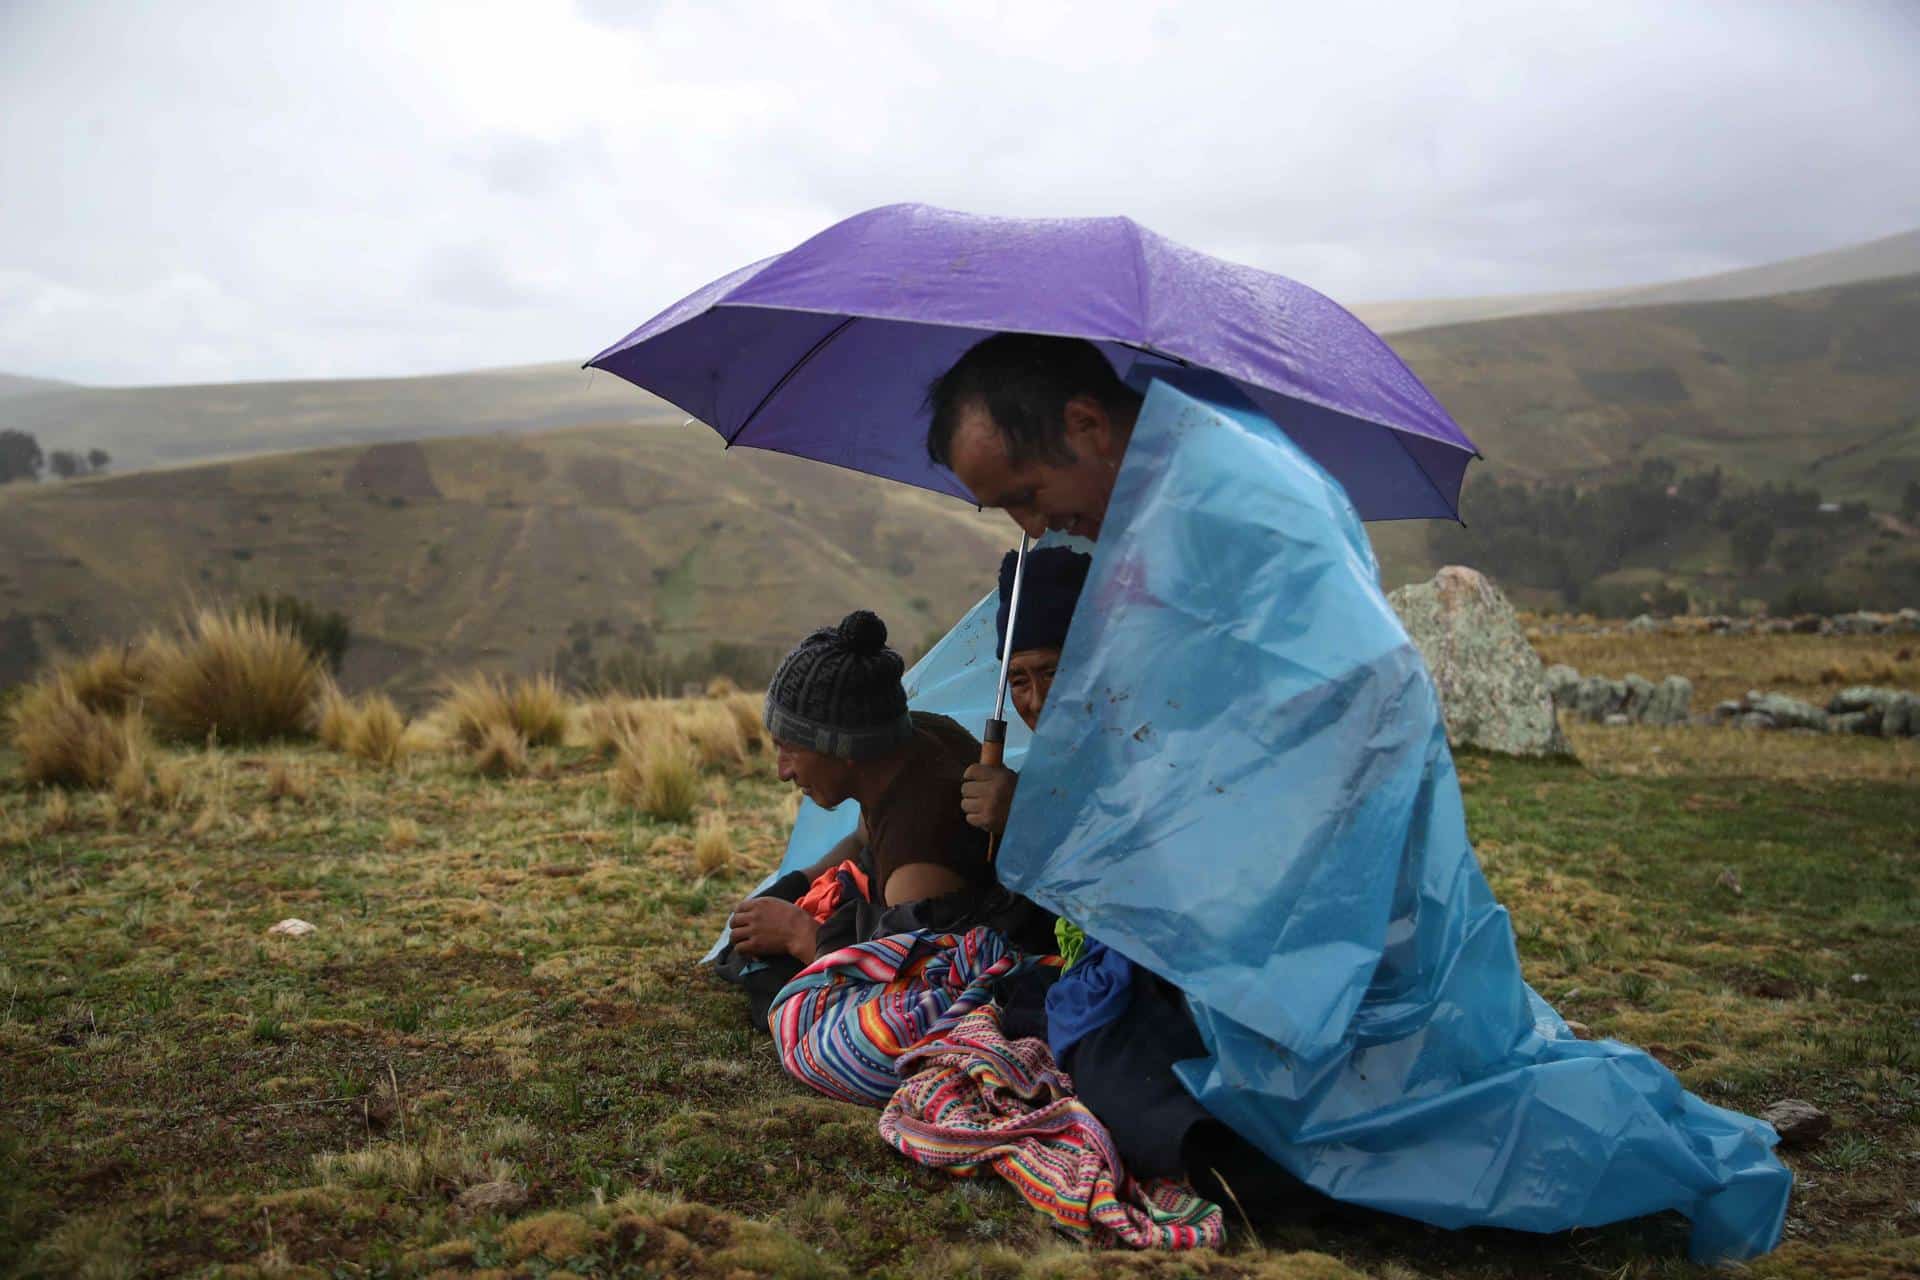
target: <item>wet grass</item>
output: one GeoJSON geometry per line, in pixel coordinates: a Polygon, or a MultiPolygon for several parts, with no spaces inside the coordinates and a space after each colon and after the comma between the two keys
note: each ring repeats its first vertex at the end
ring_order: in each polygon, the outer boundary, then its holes
{"type": "MultiPolygon", "coordinates": [[[[1223,1257],[1122,1259],[1061,1243],[1002,1185],[946,1178],[903,1162],[878,1137],[873,1113],[815,1098],[782,1075],[767,1039],[749,1034],[740,998],[695,967],[727,910],[779,857],[789,809],[761,754],[710,770],[687,822],[656,821],[608,796],[607,761],[567,746],[543,775],[486,780],[462,757],[422,753],[388,773],[318,749],[173,753],[191,800],[126,810],[109,795],[54,796],[0,784],[0,1269],[35,1274],[508,1274],[1004,1276],[1687,1276],[1683,1224],[1662,1219],[1547,1239],[1380,1223],[1241,1231],[1223,1257]],[[695,854],[702,815],[724,811],[733,857],[695,854]],[[317,926],[306,938],[270,937],[268,927],[291,915],[317,926]]],[[[1786,1247],[1754,1274],[1898,1276],[1920,1268],[1920,786],[1912,774],[1874,779],[1546,765],[1468,757],[1461,762],[1471,823],[1490,877],[1510,909],[1530,980],[1572,1019],[1649,1047],[1710,1101],[1751,1110],[1792,1095],[1828,1109],[1836,1127],[1819,1145],[1787,1155],[1799,1178],[1786,1247]]]]}

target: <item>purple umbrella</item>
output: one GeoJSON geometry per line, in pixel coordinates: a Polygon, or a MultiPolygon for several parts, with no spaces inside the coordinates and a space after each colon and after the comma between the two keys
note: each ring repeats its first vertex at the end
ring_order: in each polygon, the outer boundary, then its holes
{"type": "Polygon", "coordinates": [[[1222,374],[1344,485],[1363,519],[1456,517],[1460,483],[1475,446],[1386,343],[1339,305],[1293,280],[1197,253],[1125,219],[1015,219],[984,217],[917,205],[892,205],[847,218],[791,250],[743,268],[688,296],[588,362],[665,398],[735,444],[795,454],[968,499],[956,477],[929,461],[924,447],[927,386],[975,342],[1001,330],[1082,337],[1098,343],[1124,377],[1142,362],[1192,365],[1222,374]]]}

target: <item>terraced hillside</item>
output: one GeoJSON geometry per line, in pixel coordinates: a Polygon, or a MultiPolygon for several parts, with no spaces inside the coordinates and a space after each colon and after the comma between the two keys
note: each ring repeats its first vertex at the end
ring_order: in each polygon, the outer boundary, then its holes
{"type": "Polygon", "coordinates": [[[642,644],[666,653],[694,652],[719,641],[776,648],[857,606],[876,608],[909,651],[988,590],[1013,526],[944,498],[820,465],[752,450],[727,451],[705,428],[620,426],[283,454],[240,462],[0,490],[0,686],[20,679],[48,652],[127,635],[192,601],[286,590],[349,615],[356,635],[343,676],[349,686],[383,685],[407,695],[469,665],[522,671],[546,666],[564,645],[604,654],[642,644]]]}

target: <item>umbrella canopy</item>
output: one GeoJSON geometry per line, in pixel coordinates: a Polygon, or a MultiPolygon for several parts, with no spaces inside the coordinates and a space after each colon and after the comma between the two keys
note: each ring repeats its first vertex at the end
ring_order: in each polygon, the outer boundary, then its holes
{"type": "Polygon", "coordinates": [[[927,386],[975,342],[1000,330],[1087,338],[1099,345],[1124,378],[1143,365],[1190,365],[1221,373],[1343,485],[1363,519],[1457,517],[1458,489],[1475,446],[1385,342],[1332,300],[1290,279],[1200,254],[1125,219],[1015,219],[983,217],[918,205],[892,205],[843,220],[790,251],[737,270],[675,304],[588,362],[663,397],[737,444],[807,457],[971,500],[955,476],[927,459],[927,386]]]}

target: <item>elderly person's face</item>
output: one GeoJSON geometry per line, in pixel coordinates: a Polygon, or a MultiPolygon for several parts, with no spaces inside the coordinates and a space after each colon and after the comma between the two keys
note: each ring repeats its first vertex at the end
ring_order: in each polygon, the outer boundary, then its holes
{"type": "Polygon", "coordinates": [[[1008,661],[1008,692],[1017,713],[1030,730],[1037,729],[1037,721],[1053,682],[1061,652],[1059,648],[1037,648],[1013,652],[1008,661]]]}
{"type": "Polygon", "coordinates": [[[823,809],[833,810],[851,796],[854,767],[850,761],[776,739],[774,744],[777,774],[781,781],[792,783],[810,800],[823,809]]]}
{"type": "Polygon", "coordinates": [[[1092,396],[1077,396],[1068,402],[1065,412],[1065,433],[1070,462],[1054,462],[1039,458],[1016,463],[1009,454],[1006,439],[983,404],[968,404],[958,412],[950,450],[951,468],[981,506],[1002,508],[1025,533],[1036,538],[1051,529],[1097,540],[1125,446],[1125,431],[1092,396]]]}

